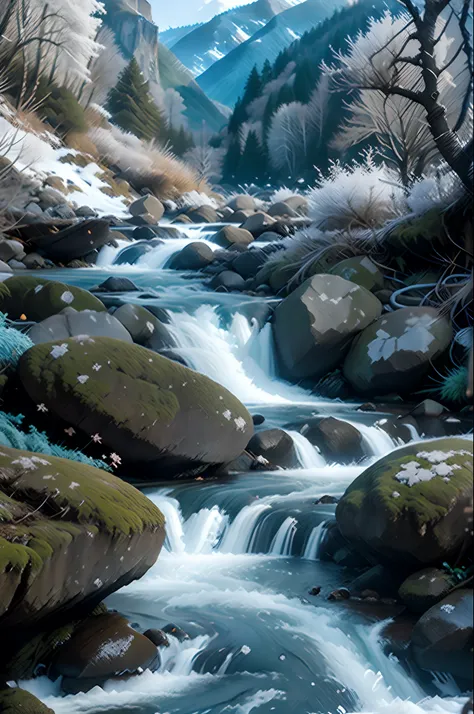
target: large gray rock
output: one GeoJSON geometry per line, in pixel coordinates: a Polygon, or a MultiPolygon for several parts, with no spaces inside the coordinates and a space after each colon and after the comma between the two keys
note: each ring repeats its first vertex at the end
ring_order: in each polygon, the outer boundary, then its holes
{"type": "Polygon", "coordinates": [[[135,343],[157,351],[168,349],[175,347],[176,343],[166,327],[158,318],[143,306],[132,304],[125,304],[118,308],[114,313],[114,318],[119,321],[130,334],[135,343]]]}
{"type": "Polygon", "coordinates": [[[160,658],[156,647],[151,640],[131,628],[126,619],[115,613],[107,613],[88,618],[83,622],[68,641],[59,648],[51,667],[50,676],[54,679],[62,677],[62,690],[67,693],[87,692],[95,686],[102,686],[105,681],[118,677],[125,672],[129,675],[139,674],[148,669],[152,671],[159,666],[160,658]]]}
{"type": "Polygon", "coordinates": [[[234,245],[247,246],[252,243],[254,239],[252,235],[249,231],[233,226],[225,226],[214,235],[214,242],[223,247],[228,248],[234,246],[234,245]]]}
{"type": "Polygon", "coordinates": [[[298,379],[305,377],[321,377],[327,372],[335,368],[343,359],[353,338],[381,314],[382,305],[369,291],[337,276],[327,275],[317,275],[308,280],[287,297],[276,309],[273,326],[277,349],[283,374],[289,378],[298,379]]]}
{"type": "Polygon", "coordinates": [[[214,261],[214,251],[206,244],[201,241],[197,241],[187,245],[177,254],[172,257],[167,267],[171,269],[182,270],[200,270],[210,264],[214,261]]]}
{"type": "Polygon", "coordinates": [[[344,421],[331,417],[325,418],[313,421],[302,429],[302,433],[312,444],[317,446],[328,462],[337,463],[351,463],[361,461],[365,455],[362,436],[359,430],[352,425],[344,421]]]}
{"type": "Polygon", "coordinates": [[[245,287],[245,280],[236,272],[228,270],[225,270],[214,276],[215,277],[211,280],[210,287],[219,292],[232,291],[242,291],[245,287]]]}
{"type": "Polygon", "coordinates": [[[204,205],[198,208],[188,210],[187,215],[194,223],[214,223],[218,222],[218,216],[216,210],[211,206],[204,205]]]}
{"type": "Polygon", "coordinates": [[[91,291],[96,292],[114,293],[115,292],[126,292],[137,291],[140,289],[129,279],[122,276],[112,276],[108,278],[95,288],[91,288],[91,291]]]}
{"type": "Polygon", "coordinates": [[[289,218],[297,217],[298,214],[296,210],[291,207],[287,202],[279,201],[272,205],[268,211],[268,215],[272,217],[291,217],[289,218]]]}
{"type": "Polygon", "coordinates": [[[256,238],[273,227],[276,222],[274,218],[263,212],[258,212],[246,219],[241,228],[248,231],[256,238]]]}
{"type": "Polygon", "coordinates": [[[468,537],[466,509],[471,505],[473,481],[472,444],[467,439],[445,438],[406,446],[391,453],[368,468],[349,486],[337,507],[336,518],[342,535],[364,552],[370,552],[385,562],[397,562],[405,566],[421,567],[446,561],[459,551],[468,537]]]}
{"type": "Polygon", "coordinates": [[[0,273],[6,273],[11,274],[13,271],[11,267],[6,263],[4,261],[0,260],[0,273]]]}
{"type": "Polygon", "coordinates": [[[234,211],[247,210],[254,211],[257,206],[255,200],[251,195],[244,195],[235,196],[227,205],[227,207],[234,211]]]}
{"type": "Polygon", "coordinates": [[[164,214],[164,206],[156,197],[148,194],[134,201],[129,207],[129,211],[132,216],[137,217],[148,215],[152,217],[153,221],[147,221],[147,223],[152,222],[157,224],[164,214]]]}
{"type": "Polygon", "coordinates": [[[0,234],[0,260],[7,262],[12,259],[21,260],[25,256],[25,252],[22,245],[19,241],[3,238],[0,234]]]}
{"type": "Polygon", "coordinates": [[[454,579],[447,571],[432,567],[413,573],[403,581],[398,592],[400,598],[405,605],[412,611],[418,613],[423,613],[446,597],[456,583],[454,579]]]}
{"type": "Polygon", "coordinates": [[[264,263],[268,260],[268,255],[262,250],[249,250],[235,258],[232,263],[232,269],[245,279],[255,276],[264,263]]]}
{"type": "Polygon", "coordinates": [[[247,451],[254,456],[264,458],[268,462],[270,467],[294,468],[298,466],[298,459],[295,446],[292,438],[288,433],[280,429],[269,429],[260,431],[253,436],[247,447],[247,451]]]}
{"type": "Polygon", "coordinates": [[[160,473],[157,468],[164,467],[163,476],[230,461],[241,454],[253,434],[252,418],[241,402],[223,387],[208,378],[142,347],[107,338],[97,337],[81,341],[74,338],[57,343],[49,343],[32,347],[20,358],[19,377],[29,396],[38,404],[44,403],[51,413],[88,435],[100,434],[105,447],[118,454],[125,461],[153,464],[154,477],[160,473]]]}
{"type": "Polygon", "coordinates": [[[473,591],[469,589],[459,589],[428,610],[416,624],[413,631],[411,644],[415,659],[422,669],[433,672],[445,672],[472,682],[473,668],[473,649],[472,645],[473,631],[473,591]]]}
{"type": "Polygon", "coordinates": [[[287,205],[294,210],[300,215],[307,215],[308,211],[308,200],[305,196],[299,195],[295,195],[283,200],[287,205]]]}
{"type": "Polygon", "coordinates": [[[383,316],[364,330],[353,343],[343,367],[344,375],[356,391],[362,394],[383,394],[401,392],[409,392],[418,385],[429,369],[433,361],[443,354],[450,345],[452,337],[452,327],[449,319],[438,312],[435,308],[423,307],[414,307],[401,309],[383,316]]]}
{"type": "Polygon", "coordinates": [[[32,341],[37,344],[86,335],[93,337],[97,336],[108,337],[125,341],[129,343],[133,342],[131,335],[117,318],[107,313],[88,310],[80,312],[68,307],[60,314],[52,316],[33,326],[28,334],[32,341]]]}
{"type": "Polygon", "coordinates": [[[366,256],[358,256],[343,260],[335,265],[330,271],[331,274],[338,275],[343,278],[359,285],[374,293],[384,288],[384,278],[379,268],[366,256]]]}

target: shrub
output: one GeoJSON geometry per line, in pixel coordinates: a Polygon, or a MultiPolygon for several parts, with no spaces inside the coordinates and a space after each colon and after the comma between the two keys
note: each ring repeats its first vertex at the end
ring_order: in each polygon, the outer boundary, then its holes
{"type": "Polygon", "coordinates": [[[62,136],[67,136],[70,132],[82,133],[86,132],[88,128],[84,109],[80,104],[71,90],[65,87],[59,87],[52,85],[47,85],[40,82],[40,86],[38,90],[38,99],[41,100],[41,106],[39,112],[47,123],[54,128],[57,133],[62,136]]]}
{"type": "Polygon", "coordinates": [[[6,315],[0,312],[0,371],[10,367],[16,367],[21,355],[34,345],[27,335],[14,328],[8,326],[6,315]]]}
{"type": "Polygon", "coordinates": [[[368,155],[364,162],[344,166],[337,162],[333,164],[327,176],[321,176],[318,185],[309,194],[309,216],[317,227],[323,230],[337,230],[381,227],[384,223],[400,214],[404,205],[404,195],[402,189],[396,185],[393,176],[384,165],[376,166],[368,155]]]}

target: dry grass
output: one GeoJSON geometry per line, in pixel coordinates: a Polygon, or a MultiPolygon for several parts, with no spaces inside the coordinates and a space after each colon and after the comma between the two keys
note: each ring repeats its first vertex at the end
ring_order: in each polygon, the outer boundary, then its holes
{"type": "Polygon", "coordinates": [[[153,143],[145,144],[134,136],[123,132],[116,127],[109,126],[108,129],[98,128],[93,129],[89,132],[89,136],[96,146],[102,161],[107,164],[112,164],[120,169],[123,177],[138,191],[144,188],[148,188],[160,199],[175,199],[189,192],[196,191],[208,193],[210,189],[206,182],[200,181],[194,171],[183,162],[179,160],[169,151],[153,143]]]}
{"type": "Polygon", "coordinates": [[[99,158],[99,152],[96,146],[88,134],[72,132],[65,138],[65,143],[68,147],[77,151],[84,155],[89,156],[96,162],[99,158]]]}

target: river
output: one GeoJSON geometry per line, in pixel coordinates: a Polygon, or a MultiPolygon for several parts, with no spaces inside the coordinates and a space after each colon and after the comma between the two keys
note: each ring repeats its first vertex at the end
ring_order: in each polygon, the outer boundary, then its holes
{"type": "Polygon", "coordinates": [[[272,299],[208,291],[199,277],[165,269],[168,259],[187,243],[199,239],[211,243],[211,232],[204,227],[185,228],[186,237],[168,240],[140,257],[135,265],[120,264],[126,243],[104,248],[94,269],[48,271],[46,276],[89,289],[111,275],[129,276],[143,292],[127,294],[124,299],[146,305],[155,304],[169,311],[171,329],[186,363],[225,386],[245,403],[251,413],[265,416],[265,427],[286,428],[294,436],[301,468],[270,473],[252,472],[218,482],[197,480],[144,489],[167,518],[167,540],[160,558],[146,576],[115,593],[107,602],[109,608],[123,612],[138,629],[159,628],[171,622],[187,631],[191,638],[181,643],[171,637],[172,645],[163,651],[160,671],[61,699],[58,685],[44,678],[22,683],[58,714],[270,714],[343,714],[354,712],[397,714],[460,714],[462,694],[450,678],[409,669],[393,655],[383,632],[391,613],[388,607],[386,618],[308,595],[310,589],[320,585],[325,593],[350,582],[350,572],[318,559],[318,546],[327,520],[334,516],[334,505],[314,505],[322,495],[339,496],[368,463],[400,446],[375,423],[388,415],[356,412],[356,405],[327,401],[277,378],[270,324],[261,329],[251,316],[256,303],[272,299]],[[314,414],[332,415],[356,424],[364,436],[366,464],[354,466],[328,464],[298,430],[314,414]]]}

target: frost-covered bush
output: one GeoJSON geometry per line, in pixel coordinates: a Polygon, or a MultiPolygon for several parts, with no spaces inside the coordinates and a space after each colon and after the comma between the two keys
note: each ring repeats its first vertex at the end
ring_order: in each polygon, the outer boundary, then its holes
{"type": "Polygon", "coordinates": [[[421,215],[433,208],[439,208],[440,210],[447,207],[461,197],[463,193],[463,188],[462,184],[456,175],[452,172],[448,172],[442,173],[438,173],[425,177],[415,183],[412,187],[407,197],[407,203],[410,210],[417,215],[421,215]]]}
{"type": "Polygon", "coordinates": [[[325,230],[343,230],[380,227],[387,221],[401,214],[406,207],[403,190],[397,185],[394,176],[385,165],[377,166],[368,155],[363,163],[354,163],[350,165],[343,165],[338,162],[333,163],[328,174],[320,177],[318,185],[308,194],[309,206],[309,215],[316,227],[325,230]]]}
{"type": "Polygon", "coordinates": [[[45,432],[39,432],[35,427],[30,425],[28,433],[21,430],[24,419],[23,415],[14,416],[0,411],[0,445],[23,450],[69,459],[81,463],[108,471],[112,470],[106,463],[101,460],[89,458],[79,450],[72,450],[57,444],[52,444],[45,432]]]}
{"type": "Polygon", "coordinates": [[[33,343],[27,335],[15,329],[8,326],[6,315],[0,312],[0,370],[10,367],[15,367],[22,354],[32,347],[33,343]]]}
{"type": "Polygon", "coordinates": [[[283,202],[289,198],[297,195],[301,195],[299,191],[283,186],[272,194],[270,198],[271,203],[283,202]]]}

